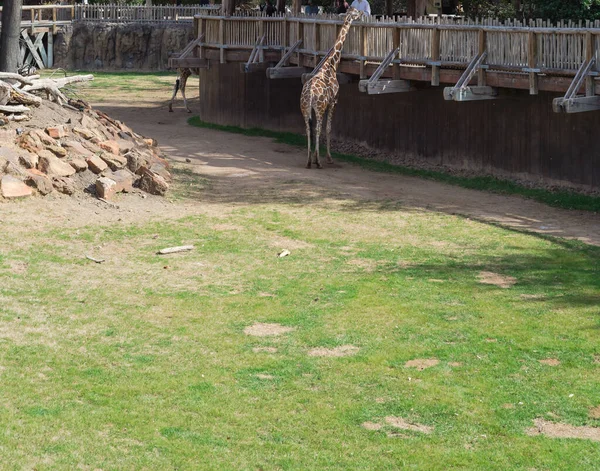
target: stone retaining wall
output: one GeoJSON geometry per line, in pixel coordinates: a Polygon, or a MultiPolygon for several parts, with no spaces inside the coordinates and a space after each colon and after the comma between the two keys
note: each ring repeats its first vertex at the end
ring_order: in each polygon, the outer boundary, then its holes
{"type": "Polygon", "coordinates": [[[193,25],[175,24],[162,26],[154,24],[117,24],[77,23],[72,26],[63,29],[56,36],[54,43],[54,67],[61,67],[68,70],[141,70],[154,71],[167,70],[169,54],[180,52],[193,38],[193,25]]]}

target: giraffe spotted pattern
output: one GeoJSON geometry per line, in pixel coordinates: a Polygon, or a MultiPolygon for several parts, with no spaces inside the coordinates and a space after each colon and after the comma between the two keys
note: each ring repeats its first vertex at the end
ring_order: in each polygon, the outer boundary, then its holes
{"type": "Polygon", "coordinates": [[[326,130],[327,156],[327,163],[333,163],[330,151],[330,134],[333,114],[339,89],[336,73],[341,57],[341,52],[349,29],[353,21],[360,18],[363,13],[351,7],[347,12],[344,22],[332,50],[324,62],[320,70],[309,80],[304,84],[301,96],[300,105],[305,122],[308,141],[308,157],[306,168],[311,168],[313,157],[317,168],[322,168],[319,157],[319,142],[324,118],[327,114],[326,130]],[[315,117],[315,153],[311,153],[311,127],[313,112],[315,117]]]}

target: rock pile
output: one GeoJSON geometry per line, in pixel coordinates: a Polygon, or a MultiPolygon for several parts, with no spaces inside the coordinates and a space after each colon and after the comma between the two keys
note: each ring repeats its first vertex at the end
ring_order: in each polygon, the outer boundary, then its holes
{"type": "Polygon", "coordinates": [[[108,200],[120,192],[132,192],[134,187],[151,194],[164,195],[171,181],[168,163],[162,156],[156,142],[134,132],[126,125],[80,102],[81,111],[67,110],[45,101],[38,109],[41,115],[51,117],[45,120],[33,119],[27,123],[4,123],[0,128],[0,199],[27,197],[35,194],[46,195],[55,191],[69,195],[85,191],[108,200]]]}

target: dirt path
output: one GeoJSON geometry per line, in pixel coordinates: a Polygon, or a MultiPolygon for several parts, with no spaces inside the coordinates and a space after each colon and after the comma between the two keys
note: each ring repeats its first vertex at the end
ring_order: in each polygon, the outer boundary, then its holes
{"type": "MultiPolygon", "coordinates": [[[[382,203],[397,202],[405,209],[428,210],[460,215],[509,228],[576,239],[600,246],[600,215],[588,212],[557,209],[518,197],[502,196],[457,187],[411,177],[370,172],[350,164],[328,166],[322,170],[308,170],[304,169],[305,155],[303,150],[274,142],[267,138],[255,138],[189,126],[186,120],[191,116],[179,108],[173,113],[168,113],[164,102],[145,102],[143,110],[105,103],[96,107],[123,121],[142,134],[156,138],[163,149],[173,159],[180,162],[190,159],[189,168],[211,180],[211,191],[206,202],[232,203],[265,202],[322,202],[328,199],[342,200],[347,204],[361,206],[370,205],[382,207],[382,203]]],[[[192,100],[192,108],[199,106],[197,100],[192,100]]]]}

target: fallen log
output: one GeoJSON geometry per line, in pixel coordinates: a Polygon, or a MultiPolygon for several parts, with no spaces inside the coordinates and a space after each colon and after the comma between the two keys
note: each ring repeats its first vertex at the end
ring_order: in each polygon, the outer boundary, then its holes
{"type": "Polygon", "coordinates": [[[30,108],[27,107],[23,105],[0,105],[0,112],[11,113],[22,113],[30,111],[30,108]]]}

